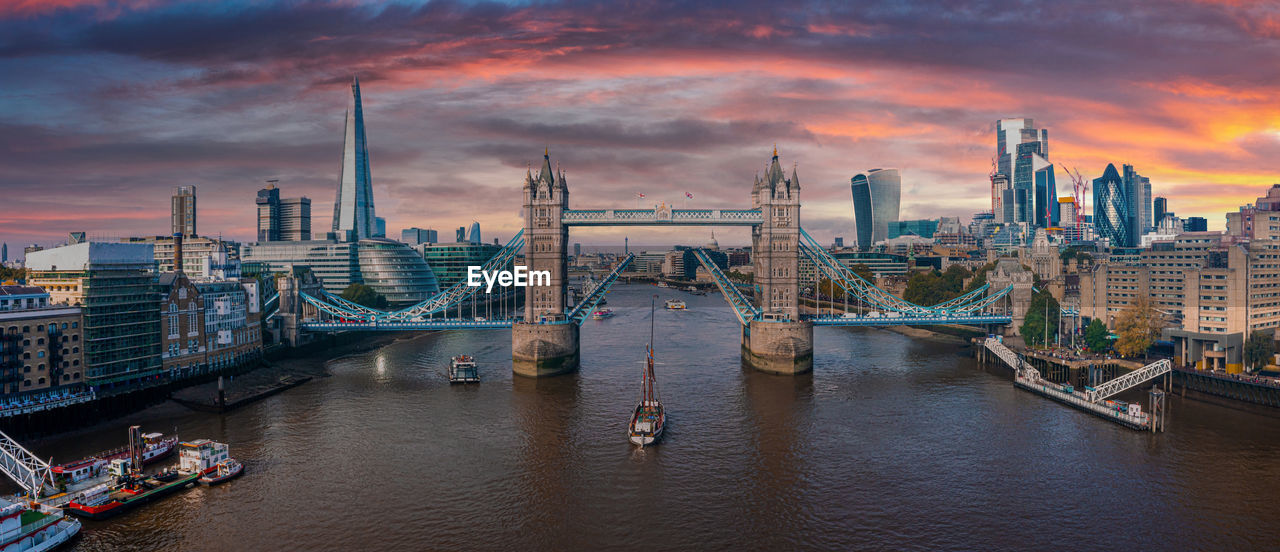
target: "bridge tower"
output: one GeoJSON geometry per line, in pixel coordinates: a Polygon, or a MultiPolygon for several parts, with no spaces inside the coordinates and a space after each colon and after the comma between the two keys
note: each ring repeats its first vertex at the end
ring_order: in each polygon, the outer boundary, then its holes
{"type": "Polygon", "coordinates": [[[569,195],[563,171],[553,171],[548,152],[544,152],[544,161],[538,175],[527,172],[524,187],[525,238],[524,255],[529,271],[547,271],[550,275],[550,286],[531,286],[525,289],[526,295],[524,320],[512,326],[513,372],[518,375],[537,377],[550,376],[577,370],[579,363],[579,328],[577,324],[565,323],[567,288],[567,257],[568,229],[562,222],[562,212],[568,208],[569,195]]]}
{"type": "Polygon", "coordinates": [[[784,374],[801,374],[812,370],[813,344],[813,323],[799,320],[799,268],[800,186],[795,167],[790,178],[785,177],[775,146],[770,166],[763,179],[757,175],[752,192],[753,207],[761,211],[763,223],[752,228],[755,292],[754,303],[762,315],[743,328],[742,355],[744,362],[761,371],[784,374]]]}

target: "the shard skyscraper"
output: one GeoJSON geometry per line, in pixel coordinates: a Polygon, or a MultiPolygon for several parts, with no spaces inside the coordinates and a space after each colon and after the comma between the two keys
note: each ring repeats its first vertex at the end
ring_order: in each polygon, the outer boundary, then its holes
{"type": "Polygon", "coordinates": [[[358,78],[352,81],[352,101],[346,113],[343,158],[337,195],[335,201],[332,229],[339,239],[345,241],[356,241],[373,237],[376,233],[376,221],[367,143],[358,78]]]}

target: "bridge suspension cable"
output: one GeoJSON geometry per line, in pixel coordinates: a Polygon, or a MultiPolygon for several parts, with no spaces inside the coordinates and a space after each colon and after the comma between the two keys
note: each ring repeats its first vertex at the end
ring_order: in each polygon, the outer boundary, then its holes
{"type": "MultiPolygon", "coordinates": [[[[466,281],[462,281],[426,300],[409,308],[387,313],[382,318],[391,321],[405,321],[412,320],[444,311],[475,295],[482,287],[468,285],[466,281]]],[[[482,272],[489,273],[503,269],[512,263],[517,256],[522,252],[524,244],[523,230],[520,230],[507,244],[481,267],[482,272]]]]}
{"type": "Polygon", "coordinates": [[[741,324],[746,326],[754,319],[760,316],[760,312],[738,289],[734,283],[727,277],[702,248],[697,248],[693,250],[695,256],[703,267],[710,273],[717,286],[734,311],[741,324]]]}
{"type": "Polygon", "coordinates": [[[815,266],[823,274],[846,292],[885,311],[916,317],[953,317],[972,314],[985,308],[1006,295],[1012,289],[1008,287],[984,297],[983,293],[989,291],[989,283],[960,296],[933,306],[920,306],[897,297],[867,281],[835,258],[804,230],[800,229],[801,240],[799,249],[815,266]]]}

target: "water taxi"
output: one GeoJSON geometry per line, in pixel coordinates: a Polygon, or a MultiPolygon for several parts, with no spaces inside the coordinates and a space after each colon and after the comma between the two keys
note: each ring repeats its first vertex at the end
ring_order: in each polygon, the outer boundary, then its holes
{"type": "Polygon", "coordinates": [[[219,484],[234,478],[242,474],[244,468],[242,463],[230,458],[217,464],[214,470],[199,478],[199,483],[210,486],[219,484]]]}
{"type": "Polygon", "coordinates": [[[78,520],[65,516],[61,509],[40,505],[32,505],[22,502],[0,499],[0,552],[42,552],[51,550],[67,542],[80,531],[82,523],[78,520]]]}
{"type": "Polygon", "coordinates": [[[628,433],[630,442],[643,447],[654,443],[662,437],[665,421],[665,411],[658,397],[654,369],[654,352],[653,348],[654,318],[653,314],[656,308],[656,296],[651,305],[651,338],[647,350],[647,355],[645,368],[642,378],[642,391],[640,400],[631,416],[628,433]]]}
{"type": "Polygon", "coordinates": [[[688,307],[684,301],[677,299],[669,299],[664,302],[664,307],[669,310],[684,310],[688,307]]]}
{"type": "Polygon", "coordinates": [[[472,356],[468,355],[459,355],[452,358],[451,361],[448,375],[450,383],[480,383],[477,365],[472,356]]]}
{"type": "Polygon", "coordinates": [[[614,310],[605,308],[607,309],[600,309],[595,311],[591,314],[591,318],[595,320],[602,320],[614,316],[614,310]]]}

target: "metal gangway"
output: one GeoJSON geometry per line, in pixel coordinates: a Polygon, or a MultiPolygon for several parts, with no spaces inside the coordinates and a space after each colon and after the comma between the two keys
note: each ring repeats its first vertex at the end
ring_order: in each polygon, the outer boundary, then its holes
{"type": "Polygon", "coordinates": [[[51,469],[49,463],[39,458],[2,432],[0,432],[0,470],[25,490],[31,498],[40,498],[45,490],[54,488],[51,469]]]}
{"type": "Polygon", "coordinates": [[[1115,378],[1092,389],[1086,389],[1086,397],[1092,402],[1100,402],[1110,397],[1164,375],[1172,372],[1172,363],[1167,359],[1161,359],[1129,373],[1115,378]]]}
{"type": "Polygon", "coordinates": [[[1039,380],[1039,372],[1029,366],[1022,358],[1013,351],[1004,345],[1000,339],[993,337],[987,337],[984,342],[984,346],[1011,367],[1019,377],[1035,380],[1039,380]]]}

